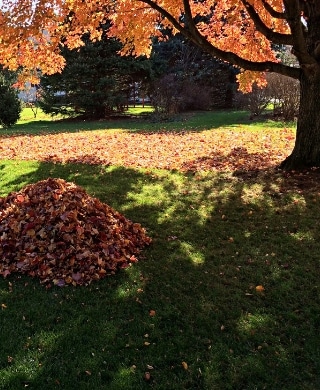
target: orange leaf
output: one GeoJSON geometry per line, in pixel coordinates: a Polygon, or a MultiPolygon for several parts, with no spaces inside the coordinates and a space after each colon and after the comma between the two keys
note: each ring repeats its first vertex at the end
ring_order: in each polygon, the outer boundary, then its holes
{"type": "Polygon", "coordinates": [[[19,193],[16,197],[17,201],[20,203],[24,202],[24,196],[20,194],[19,193]]]}
{"type": "Polygon", "coordinates": [[[184,360],[182,363],[183,368],[186,370],[188,370],[188,365],[184,360]]]}

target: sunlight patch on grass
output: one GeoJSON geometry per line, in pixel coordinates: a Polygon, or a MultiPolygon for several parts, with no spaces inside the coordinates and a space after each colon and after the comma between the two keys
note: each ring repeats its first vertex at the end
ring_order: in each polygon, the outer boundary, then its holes
{"type": "Polygon", "coordinates": [[[154,200],[157,199],[157,205],[160,205],[168,200],[167,193],[163,190],[163,186],[160,184],[150,184],[146,184],[141,187],[138,192],[132,191],[127,194],[127,198],[132,202],[136,204],[145,205],[154,205],[154,200]]]}
{"type": "Polygon", "coordinates": [[[244,234],[245,239],[246,238],[250,238],[252,234],[250,231],[245,231],[244,234]]]}
{"type": "Polygon", "coordinates": [[[190,244],[186,242],[181,242],[180,247],[182,251],[184,256],[190,260],[195,265],[200,265],[204,263],[205,261],[205,259],[204,254],[199,251],[198,251],[190,244]]]}
{"type": "Polygon", "coordinates": [[[128,111],[126,111],[126,114],[133,115],[140,115],[149,114],[153,112],[154,112],[154,107],[150,105],[144,105],[144,108],[143,105],[136,105],[135,107],[131,106],[130,105],[128,111]]]}
{"type": "Polygon", "coordinates": [[[9,193],[7,192],[16,191],[25,185],[29,184],[30,180],[30,176],[34,173],[39,169],[40,163],[38,162],[4,161],[0,165],[0,196],[4,196],[9,193]]]}
{"type": "Polygon", "coordinates": [[[291,232],[290,235],[292,237],[298,241],[308,241],[310,242],[315,240],[314,235],[313,237],[312,231],[308,230],[309,231],[299,231],[295,233],[291,232]]]}
{"type": "Polygon", "coordinates": [[[131,289],[125,286],[122,286],[117,289],[117,296],[122,299],[124,299],[130,297],[132,295],[132,291],[130,290],[131,289]]]}
{"type": "MultiPolygon", "coordinates": [[[[22,110],[18,123],[26,123],[36,121],[51,121],[53,120],[51,116],[46,114],[39,108],[37,109],[35,118],[34,113],[31,108],[29,108],[27,107],[22,110]]],[[[57,119],[63,118],[61,117],[63,116],[58,116],[54,118],[57,119]]]]}
{"type": "Polygon", "coordinates": [[[242,191],[241,198],[242,202],[247,205],[254,204],[259,204],[261,199],[263,195],[263,187],[261,184],[257,183],[256,184],[249,186],[245,186],[242,191]]]}
{"type": "MultiPolygon", "coordinates": [[[[4,385],[13,381],[18,377],[20,384],[24,382],[24,388],[28,386],[29,382],[33,380],[38,376],[42,369],[42,365],[41,360],[43,354],[37,350],[31,350],[27,351],[23,350],[18,356],[13,356],[9,367],[0,371],[0,384],[4,385]]],[[[8,357],[9,360],[12,357],[8,357]]]]}
{"type": "Polygon", "coordinates": [[[254,314],[248,313],[244,313],[241,317],[238,322],[238,329],[242,334],[249,335],[249,336],[255,334],[256,332],[260,332],[267,328],[271,327],[269,326],[274,326],[274,322],[271,316],[270,315],[258,313],[254,314]]]}
{"type": "Polygon", "coordinates": [[[120,388],[127,389],[131,388],[132,384],[131,377],[135,375],[134,370],[133,368],[127,368],[121,367],[118,371],[114,376],[113,381],[109,386],[111,386],[107,388],[114,389],[118,389],[120,388]]]}
{"type": "Polygon", "coordinates": [[[40,349],[47,348],[45,349],[52,348],[53,348],[59,339],[59,338],[63,336],[64,335],[60,332],[54,331],[56,332],[50,331],[41,331],[39,335],[37,337],[37,341],[39,348],[40,349]]]}
{"type": "MultiPolygon", "coordinates": [[[[10,295],[10,289],[0,289],[0,297],[2,300],[6,298],[6,297],[10,295]]],[[[4,302],[0,302],[0,304],[2,303],[4,302]]]]}

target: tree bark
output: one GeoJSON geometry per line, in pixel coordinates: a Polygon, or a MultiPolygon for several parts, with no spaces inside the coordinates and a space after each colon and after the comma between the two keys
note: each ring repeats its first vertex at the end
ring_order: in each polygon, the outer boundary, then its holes
{"type": "Polygon", "coordinates": [[[280,164],[280,168],[287,170],[296,170],[307,169],[313,167],[320,167],[320,66],[316,64],[302,71],[300,81],[300,103],[299,114],[297,124],[296,139],[294,148],[291,154],[280,164]]]}

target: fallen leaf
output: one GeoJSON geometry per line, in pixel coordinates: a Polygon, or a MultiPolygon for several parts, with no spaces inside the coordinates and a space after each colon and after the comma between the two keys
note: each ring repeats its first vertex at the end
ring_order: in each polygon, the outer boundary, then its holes
{"type": "Polygon", "coordinates": [[[154,310],[150,310],[149,313],[150,316],[155,316],[156,315],[156,311],[154,310]]]}
{"type": "Polygon", "coordinates": [[[20,194],[17,194],[16,198],[17,202],[21,202],[20,203],[24,202],[24,196],[20,194]]]}
{"type": "Polygon", "coordinates": [[[7,269],[3,271],[2,274],[4,278],[5,278],[12,273],[7,269]]]}
{"type": "Polygon", "coordinates": [[[255,288],[256,291],[258,292],[262,292],[266,289],[261,285],[257,285],[255,288]]]}
{"type": "Polygon", "coordinates": [[[182,367],[186,370],[188,370],[188,365],[184,360],[182,363],[182,367]]]}

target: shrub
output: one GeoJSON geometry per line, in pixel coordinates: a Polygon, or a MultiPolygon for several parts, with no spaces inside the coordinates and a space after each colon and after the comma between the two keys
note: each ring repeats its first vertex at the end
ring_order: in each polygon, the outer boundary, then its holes
{"type": "Polygon", "coordinates": [[[211,92],[210,88],[200,85],[186,79],[179,79],[172,74],[168,74],[156,81],[152,93],[152,104],[155,108],[156,111],[168,114],[174,114],[185,111],[192,110],[206,110],[211,108],[211,92]]]}
{"type": "Polygon", "coordinates": [[[260,116],[265,110],[270,103],[271,102],[271,98],[267,92],[267,88],[259,88],[255,83],[252,87],[252,92],[246,93],[238,92],[236,96],[235,103],[236,107],[240,109],[245,109],[249,111],[251,119],[256,116],[260,116]]]}
{"type": "Polygon", "coordinates": [[[21,104],[16,92],[11,86],[5,85],[0,85],[0,125],[5,128],[13,126],[20,118],[21,108],[21,104]]]}
{"type": "Polygon", "coordinates": [[[272,103],[273,107],[273,115],[287,121],[292,121],[298,115],[299,107],[300,92],[299,81],[295,79],[282,75],[274,73],[269,73],[267,76],[267,86],[264,88],[259,88],[254,83],[252,90],[252,92],[245,94],[238,92],[236,96],[236,108],[249,110],[251,118],[255,116],[259,116],[264,113],[267,107],[272,103]]]}
{"type": "Polygon", "coordinates": [[[300,91],[299,81],[295,79],[282,75],[274,73],[267,74],[268,85],[267,86],[266,91],[272,100],[274,107],[274,116],[280,116],[286,121],[290,121],[294,119],[298,114],[299,107],[300,91]]]}

